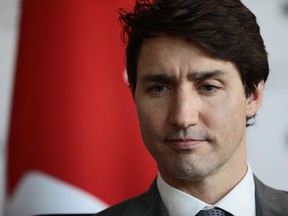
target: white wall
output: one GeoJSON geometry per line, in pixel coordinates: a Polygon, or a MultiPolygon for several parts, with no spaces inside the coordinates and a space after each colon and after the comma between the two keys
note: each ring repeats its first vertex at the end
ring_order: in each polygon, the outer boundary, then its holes
{"type": "MultiPolygon", "coordinates": [[[[271,72],[266,88],[265,96],[262,108],[258,115],[256,125],[248,129],[248,158],[253,169],[257,176],[266,183],[277,188],[288,190],[288,174],[286,166],[288,165],[288,86],[288,56],[287,52],[288,48],[288,14],[285,16],[282,9],[284,4],[288,4],[288,0],[242,0],[257,16],[266,45],[269,53],[269,57],[271,72]]],[[[3,208],[4,185],[5,149],[5,144],[7,136],[7,129],[10,106],[10,102],[13,74],[17,33],[18,9],[18,0],[0,0],[0,215],[3,208]]]]}
{"type": "Polygon", "coordinates": [[[265,90],[265,94],[263,104],[256,118],[256,125],[248,129],[248,159],[255,173],[263,182],[276,188],[288,190],[288,174],[287,170],[288,160],[288,87],[288,56],[287,52],[288,48],[288,10],[285,15],[284,5],[288,5],[288,0],[243,0],[244,3],[254,12],[258,19],[261,30],[269,55],[270,73],[265,90]]]}
{"type": "Polygon", "coordinates": [[[0,0],[0,215],[2,215],[4,195],[5,191],[4,187],[5,175],[5,146],[7,135],[7,128],[9,116],[11,92],[13,75],[15,54],[16,48],[16,43],[18,19],[18,0],[0,0]]]}

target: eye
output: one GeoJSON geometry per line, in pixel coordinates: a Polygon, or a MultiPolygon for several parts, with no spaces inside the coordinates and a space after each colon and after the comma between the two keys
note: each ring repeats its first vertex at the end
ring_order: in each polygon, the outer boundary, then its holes
{"type": "Polygon", "coordinates": [[[167,91],[167,87],[164,85],[159,84],[155,85],[149,88],[148,91],[152,93],[152,94],[156,94],[157,95],[165,93],[167,91]]]}
{"type": "Polygon", "coordinates": [[[205,85],[201,86],[201,90],[209,92],[217,89],[217,87],[212,85],[206,84],[208,85],[205,85]]]}
{"type": "Polygon", "coordinates": [[[208,84],[203,84],[205,85],[201,85],[199,89],[201,93],[207,94],[211,94],[217,92],[219,89],[219,87],[214,85],[208,84]]]}

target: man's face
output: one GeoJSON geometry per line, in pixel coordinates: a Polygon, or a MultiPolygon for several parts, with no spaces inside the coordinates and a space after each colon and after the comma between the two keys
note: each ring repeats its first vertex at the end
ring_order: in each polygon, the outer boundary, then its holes
{"type": "Polygon", "coordinates": [[[186,42],[180,38],[158,37],[145,40],[141,49],[137,67],[137,82],[135,92],[135,100],[142,136],[145,144],[157,163],[161,175],[170,183],[179,179],[191,181],[202,179],[228,169],[237,171],[239,165],[246,165],[246,148],[245,144],[246,118],[255,114],[259,106],[258,103],[253,102],[253,98],[246,98],[243,85],[236,67],[232,63],[211,58],[195,44],[186,42]]]}

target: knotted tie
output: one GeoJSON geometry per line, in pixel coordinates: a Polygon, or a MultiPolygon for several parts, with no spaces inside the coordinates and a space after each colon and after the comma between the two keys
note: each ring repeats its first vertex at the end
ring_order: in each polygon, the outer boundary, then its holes
{"type": "Polygon", "coordinates": [[[219,208],[211,208],[213,209],[203,210],[199,211],[196,215],[197,216],[232,216],[231,214],[219,208]]]}

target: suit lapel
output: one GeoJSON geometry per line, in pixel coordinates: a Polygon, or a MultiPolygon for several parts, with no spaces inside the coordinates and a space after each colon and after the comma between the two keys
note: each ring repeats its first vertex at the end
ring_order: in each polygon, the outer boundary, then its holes
{"type": "Polygon", "coordinates": [[[157,187],[156,180],[155,180],[148,191],[139,197],[134,201],[131,202],[123,214],[123,216],[132,216],[139,215],[139,211],[141,211],[141,215],[150,216],[168,216],[167,212],[165,208],[157,187]]]}

